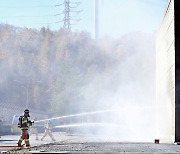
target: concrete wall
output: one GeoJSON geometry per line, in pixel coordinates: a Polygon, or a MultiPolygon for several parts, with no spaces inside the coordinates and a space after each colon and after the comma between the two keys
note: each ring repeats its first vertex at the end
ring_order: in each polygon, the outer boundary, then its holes
{"type": "Polygon", "coordinates": [[[174,32],[175,34],[174,27],[174,1],[177,1],[175,0],[170,0],[159,30],[157,34],[156,49],[157,54],[156,55],[156,81],[157,89],[156,93],[157,109],[157,129],[158,131],[157,136],[160,140],[160,142],[166,142],[171,143],[175,141],[175,37],[174,32]]]}

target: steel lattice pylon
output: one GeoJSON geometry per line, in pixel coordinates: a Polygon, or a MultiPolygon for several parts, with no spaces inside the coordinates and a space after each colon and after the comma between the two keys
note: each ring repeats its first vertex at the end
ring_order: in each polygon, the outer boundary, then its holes
{"type": "Polygon", "coordinates": [[[64,24],[63,28],[69,30],[71,29],[70,24],[70,4],[69,6],[70,0],[64,0],[65,7],[64,14],[65,14],[64,19],[64,24]]]}

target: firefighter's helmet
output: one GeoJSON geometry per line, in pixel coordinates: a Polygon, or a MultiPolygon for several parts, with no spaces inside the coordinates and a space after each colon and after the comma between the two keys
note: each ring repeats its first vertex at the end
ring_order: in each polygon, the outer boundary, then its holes
{"type": "Polygon", "coordinates": [[[25,109],[24,112],[25,113],[29,114],[29,110],[27,109],[25,109]]]}

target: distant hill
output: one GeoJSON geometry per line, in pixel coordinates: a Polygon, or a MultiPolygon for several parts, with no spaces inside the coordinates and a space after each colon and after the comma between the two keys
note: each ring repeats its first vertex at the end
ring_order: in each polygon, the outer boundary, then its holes
{"type": "Polygon", "coordinates": [[[58,31],[52,31],[49,29],[44,27],[39,30],[24,28],[17,28],[6,24],[4,25],[0,24],[0,29],[0,99],[0,103],[5,102],[8,104],[13,104],[19,106],[26,106],[27,100],[27,87],[28,89],[28,104],[29,108],[45,111],[58,114],[62,114],[80,111],[80,106],[93,110],[93,102],[97,105],[102,104],[102,98],[109,95],[113,92],[115,97],[116,92],[121,91],[129,91],[128,93],[134,97],[135,86],[143,87],[143,88],[138,91],[148,93],[147,96],[154,96],[153,92],[155,85],[155,38],[154,34],[150,34],[139,32],[130,33],[121,37],[120,39],[104,38],[101,39],[97,42],[91,38],[87,32],[82,32],[78,33],[65,31],[61,29],[58,31]],[[150,90],[144,91],[144,86],[150,90]]]}

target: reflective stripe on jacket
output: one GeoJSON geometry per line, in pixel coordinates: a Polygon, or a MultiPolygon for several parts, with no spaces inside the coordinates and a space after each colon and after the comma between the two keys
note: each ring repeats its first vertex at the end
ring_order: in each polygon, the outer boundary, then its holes
{"type": "Polygon", "coordinates": [[[21,116],[20,119],[21,125],[21,129],[28,129],[28,127],[32,125],[32,122],[27,118],[29,117],[21,116]]]}

